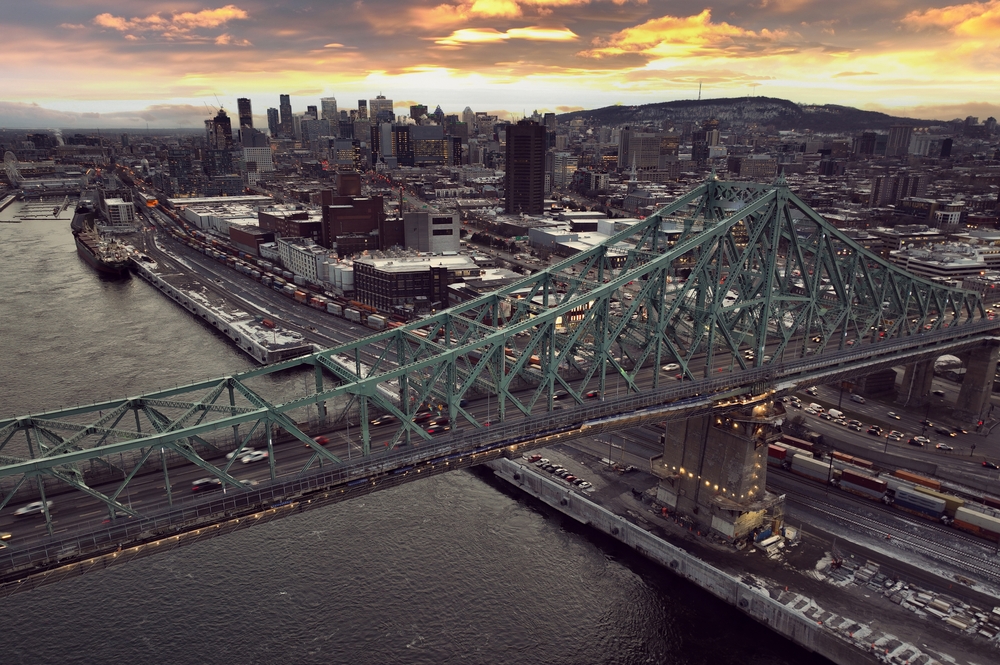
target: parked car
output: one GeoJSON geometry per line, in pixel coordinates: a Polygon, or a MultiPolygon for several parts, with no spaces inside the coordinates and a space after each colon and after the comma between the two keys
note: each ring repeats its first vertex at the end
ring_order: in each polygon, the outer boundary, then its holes
{"type": "Polygon", "coordinates": [[[577,486],[581,488],[582,489],[586,489],[592,486],[592,484],[586,481],[584,481],[577,486]]]}
{"type": "Polygon", "coordinates": [[[48,500],[46,501],[36,501],[25,505],[18,509],[14,513],[15,516],[25,516],[35,514],[43,514],[46,508],[51,512],[54,505],[53,501],[48,500]]]}

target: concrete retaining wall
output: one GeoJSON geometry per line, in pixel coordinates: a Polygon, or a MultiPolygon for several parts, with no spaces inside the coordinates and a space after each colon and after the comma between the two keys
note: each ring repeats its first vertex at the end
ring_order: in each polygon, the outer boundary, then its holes
{"type": "Polygon", "coordinates": [[[505,459],[486,463],[501,478],[579,522],[613,537],[654,561],[739,609],[749,616],[806,649],[820,654],[841,665],[858,665],[878,662],[873,656],[860,650],[840,636],[797,611],[779,603],[762,590],[744,584],[737,578],[706,563],[635,524],[593,503],[575,491],[529,471],[515,462],[505,459]]]}

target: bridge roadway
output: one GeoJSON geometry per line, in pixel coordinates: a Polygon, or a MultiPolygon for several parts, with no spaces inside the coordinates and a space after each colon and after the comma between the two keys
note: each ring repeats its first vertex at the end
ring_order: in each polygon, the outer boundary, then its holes
{"type": "MultiPolygon", "coordinates": [[[[170,504],[164,502],[164,480],[159,473],[135,476],[122,500],[138,514],[107,519],[100,503],[94,500],[58,501],[53,513],[53,534],[46,537],[38,515],[0,521],[0,528],[17,531],[17,545],[0,551],[0,594],[55,580],[69,572],[38,575],[44,571],[64,569],[68,562],[89,560],[122,547],[137,555],[164,550],[169,544],[216,535],[252,524],[337,502],[427,476],[474,465],[502,455],[518,455],[527,450],[578,437],[618,431],[640,425],[682,419],[735,405],[751,396],[752,386],[773,385],[779,391],[790,391],[793,387],[869,372],[873,368],[913,361],[981,343],[992,335],[992,324],[983,323],[957,337],[953,330],[922,335],[918,346],[898,341],[879,342],[870,349],[857,349],[693,381],[671,382],[666,388],[584,402],[574,407],[507,421],[478,429],[461,429],[428,443],[384,451],[337,465],[321,465],[306,471],[260,480],[260,464],[239,465],[244,479],[258,483],[250,486],[227,486],[222,492],[190,493],[190,481],[206,472],[195,466],[171,473],[168,481],[182,494],[170,504]],[[26,534],[22,525],[33,523],[32,531],[26,534]]],[[[296,440],[275,442],[273,454],[294,467],[311,454],[296,440]]],[[[141,442],[144,447],[156,446],[155,436],[141,442]]],[[[336,440],[330,446],[343,451],[343,443],[336,440]]],[[[97,486],[93,489],[110,491],[114,488],[97,486]]]]}

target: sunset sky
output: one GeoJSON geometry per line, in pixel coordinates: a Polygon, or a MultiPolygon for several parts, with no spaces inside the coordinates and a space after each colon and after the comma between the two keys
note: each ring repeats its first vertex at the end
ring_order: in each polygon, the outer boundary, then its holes
{"type": "Polygon", "coordinates": [[[516,114],[697,98],[700,81],[703,98],[761,95],[817,104],[834,103],[928,119],[1000,115],[1000,0],[955,4],[923,0],[722,0],[708,4],[661,0],[235,0],[230,4],[120,0],[33,0],[5,10],[2,25],[4,63],[0,75],[0,127],[198,127],[209,113],[206,104],[235,111],[235,98],[249,96],[260,125],[268,107],[277,107],[279,93],[291,94],[295,113],[331,94],[343,110],[381,93],[394,100],[399,115],[413,102],[457,114],[465,107],[516,114]]]}

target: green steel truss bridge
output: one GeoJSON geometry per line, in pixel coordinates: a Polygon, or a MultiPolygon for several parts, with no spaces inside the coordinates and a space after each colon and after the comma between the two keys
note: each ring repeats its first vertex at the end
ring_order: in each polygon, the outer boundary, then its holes
{"type": "Polygon", "coordinates": [[[345,496],[421,472],[427,474],[585,433],[689,416],[753,395],[852,376],[982,345],[1000,328],[975,292],[947,287],[912,274],[867,251],[804,204],[781,179],[772,185],[711,179],[644,220],[623,222],[614,237],[504,288],[414,322],[303,357],[237,374],[121,399],[0,420],[0,519],[31,500],[54,500],[60,507],[41,510],[51,541],[29,547],[0,550],[0,570],[55,562],[54,546],[67,556],[102,550],[110,542],[142,542],[220,517],[273,514],[315,492],[345,496]],[[67,505],[96,505],[111,522],[98,525],[64,514],[67,505]],[[226,492],[191,493],[190,471],[220,481],[226,492]],[[252,447],[269,455],[251,467],[225,453],[252,447]],[[241,482],[244,469],[267,467],[267,478],[254,485],[241,482]],[[52,519],[71,520],[69,535],[53,536],[52,519]]]}

